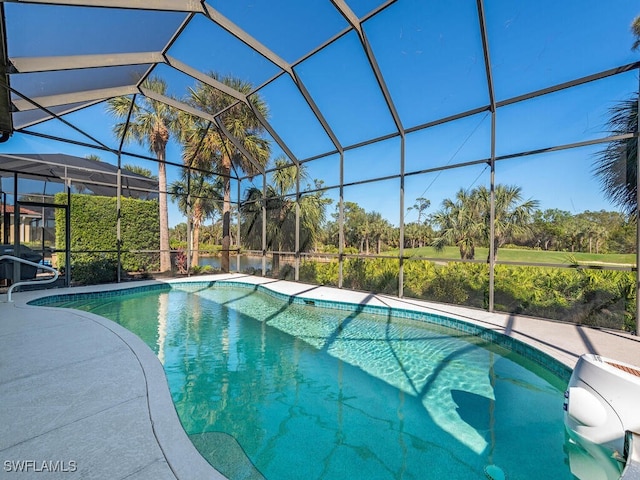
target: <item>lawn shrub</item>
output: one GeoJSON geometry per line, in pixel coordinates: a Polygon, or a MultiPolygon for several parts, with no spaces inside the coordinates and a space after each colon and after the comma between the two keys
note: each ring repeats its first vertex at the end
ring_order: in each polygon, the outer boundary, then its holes
{"type": "Polygon", "coordinates": [[[425,294],[425,290],[433,281],[436,276],[436,267],[433,262],[423,261],[415,261],[409,260],[404,262],[404,292],[405,296],[416,298],[422,298],[425,294]]]}
{"type": "Polygon", "coordinates": [[[635,302],[634,273],[608,270],[570,269],[498,265],[496,269],[495,280],[495,306],[496,310],[561,320],[581,324],[628,330],[632,329],[635,316],[635,302]]]}
{"type": "MultiPolygon", "coordinates": [[[[497,265],[495,269],[494,298],[494,310],[499,311],[527,315],[602,327],[631,331],[635,330],[635,277],[633,272],[593,269],[497,265]]],[[[488,265],[484,263],[445,262],[437,264],[429,261],[407,260],[404,264],[404,296],[487,309],[489,299],[489,275],[488,265]]],[[[369,259],[358,258],[345,260],[343,287],[356,290],[396,294],[399,268],[397,259],[369,259]]],[[[306,260],[300,266],[300,280],[308,283],[338,285],[338,261],[324,263],[306,260]]]]}
{"type": "Polygon", "coordinates": [[[319,262],[305,259],[300,263],[299,276],[301,282],[317,284],[318,285],[325,285],[338,286],[338,277],[339,265],[337,260],[333,260],[329,262],[319,262]]]}
{"type": "Polygon", "coordinates": [[[71,276],[74,283],[82,285],[91,285],[105,283],[109,283],[117,281],[117,259],[107,257],[99,258],[89,255],[80,254],[75,256],[72,261],[72,265],[71,276]]]}
{"type": "Polygon", "coordinates": [[[397,294],[398,288],[399,263],[397,259],[373,258],[374,259],[354,258],[349,258],[344,263],[344,272],[343,287],[355,290],[371,291],[376,293],[397,294]]]}

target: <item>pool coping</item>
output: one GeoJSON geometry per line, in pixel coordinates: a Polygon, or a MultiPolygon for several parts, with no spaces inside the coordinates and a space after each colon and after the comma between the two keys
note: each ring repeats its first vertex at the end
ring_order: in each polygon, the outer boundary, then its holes
{"type": "MultiPolygon", "coordinates": [[[[406,317],[421,319],[426,315],[433,319],[447,319],[456,324],[439,323],[474,334],[479,333],[488,341],[507,346],[501,342],[508,340],[509,345],[524,346],[524,353],[541,352],[535,362],[543,364],[551,359],[554,366],[552,370],[567,378],[580,355],[584,353],[595,353],[624,361],[635,365],[640,364],[640,338],[625,333],[519,316],[495,313],[423,301],[285,281],[240,274],[218,274],[203,276],[81,287],[14,293],[14,306],[24,311],[41,312],[46,310],[48,317],[66,309],[29,305],[30,302],[64,296],[93,294],[104,297],[125,290],[141,291],[158,288],[169,289],[175,284],[189,285],[216,283],[228,285],[241,284],[245,287],[263,290],[292,302],[314,304],[320,307],[355,309],[377,313],[383,313],[389,310],[408,312],[406,317]]],[[[137,336],[114,322],[93,314],[72,310],[76,315],[101,326],[108,334],[116,336],[130,348],[145,376],[148,407],[154,435],[175,478],[224,478],[196,450],[183,429],[177,416],[161,363],[151,349],[137,336]]]]}

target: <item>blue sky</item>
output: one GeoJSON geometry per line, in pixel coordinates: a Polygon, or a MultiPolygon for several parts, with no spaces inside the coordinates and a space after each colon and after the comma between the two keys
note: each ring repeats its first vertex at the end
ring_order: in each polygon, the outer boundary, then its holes
{"type": "MultiPolygon", "coordinates": [[[[495,92],[498,101],[640,60],[640,52],[631,52],[632,37],[629,27],[640,6],[627,0],[586,0],[558,1],[496,0],[484,2],[495,92]]],[[[363,26],[405,129],[489,104],[475,0],[428,2],[421,0],[399,0],[363,26]]],[[[145,17],[131,20],[120,12],[107,15],[101,10],[6,4],[10,57],[157,49],[182,16],[152,12],[155,22],[152,29],[145,17]],[[82,43],[64,40],[61,30],[83,36],[82,43]],[[31,27],[21,18],[39,20],[31,27]],[[104,36],[117,27],[118,35],[104,36]]],[[[499,109],[496,118],[497,156],[605,137],[608,109],[638,90],[638,72],[633,71],[499,109]]],[[[295,68],[343,147],[395,132],[395,126],[357,36],[351,32],[295,68]]],[[[225,1],[209,3],[284,59],[291,63],[347,27],[345,22],[328,0],[269,0],[225,1]]],[[[559,208],[576,213],[586,210],[615,209],[604,198],[592,174],[593,157],[600,147],[590,147],[499,162],[496,167],[496,182],[521,185],[524,197],[538,199],[542,208],[559,208]]],[[[260,86],[278,71],[275,66],[205,18],[198,15],[168,54],[197,69],[234,75],[260,86]]],[[[411,172],[490,157],[490,115],[484,113],[406,135],[405,172],[411,172]]],[[[301,160],[334,149],[289,76],[283,75],[260,91],[269,106],[271,125],[301,160]]],[[[483,164],[405,178],[405,208],[411,206],[420,195],[431,200],[431,212],[460,189],[489,184],[489,169],[483,164]]],[[[345,153],[345,183],[400,174],[400,141],[396,138],[345,153]]],[[[396,225],[399,217],[399,179],[345,188],[345,200],[356,202],[369,211],[376,210],[396,225]]],[[[0,146],[1,153],[58,152],[81,156],[98,153],[104,161],[115,162],[108,153],[18,134],[0,146]]],[[[65,117],[104,143],[118,147],[110,129],[115,120],[105,115],[104,105],[97,105],[65,117]]],[[[308,163],[309,175],[333,187],[339,185],[338,156],[308,163]]],[[[165,66],[155,72],[169,81],[172,95],[182,96],[193,81],[165,66]]],[[[56,120],[31,128],[35,131],[88,141],[56,120]]],[[[352,9],[361,17],[378,5],[378,0],[347,1],[352,9]]],[[[37,95],[38,79],[34,76],[12,85],[37,95]]],[[[171,143],[167,157],[180,164],[180,147],[171,143]]],[[[155,165],[126,158],[124,163],[136,163],[155,171],[155,165]]],[[[70,73],[63,79],[69,89],[77,79],[70,73]]],[[[176,208],[172,207],[171,224],[181,221],[176,208]]],[[[179,168],[169,168],[170,181],[179,175],[179,168]]],[[[147,153],[143,147],[128,145],[129,151],[147,153]]],[[[337,202],[338,192],[336,187],[326,193],[337,202]]],[[[416,220],[416,212],[408,212],[407,221],[416,220]]],[[[118,81],[115,76],[102,81],[118,81]]]]}

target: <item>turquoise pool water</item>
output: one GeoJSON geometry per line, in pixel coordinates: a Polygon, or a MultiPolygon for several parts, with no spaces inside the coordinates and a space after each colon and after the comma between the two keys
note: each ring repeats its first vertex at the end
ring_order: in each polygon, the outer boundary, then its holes
{"type": "Polygon", "coordinates": [[[485,478],[485,466],[496,465],[511,479],[573,479],[567,457],[572,446],[566,441],[562,417],[563,392],[567,383],[511,351],[483,342],[480,337],[414,320],[288,303],[256,290],[231,286],[148,291],[102,298],[61,302],[56,305],[89,311],[114,320],[141,337],[155,351],[164,366],[175,405],[184,428],[207,460],[231,478],[304,479],[364,479],[485,478]]]}

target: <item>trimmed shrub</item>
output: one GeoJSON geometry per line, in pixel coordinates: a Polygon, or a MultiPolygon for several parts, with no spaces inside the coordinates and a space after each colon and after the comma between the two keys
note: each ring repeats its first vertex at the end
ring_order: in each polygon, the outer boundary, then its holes
{"type": "MultiPolygon", "coordinates": [[[[70,213],[70,223],[71,243],[69,247],[72,253],[72,281],[80,283],[100,283],[104,281],[113,281],[116,277],[106,273],[110,265],[117,265],[117,199],[113,197],[77,194],[72,194],[71,198],[70,213]],[[97,272],[93,274],[83,272],[91,267],[92,261],[97,272]]],[[[159,253],[130,253],[137,250],[159,250],[159,215],[157,201],[135,199],[124,197],[121,200],[120,218],[121,222],[121,257],[123,271],[136,272],[158,271],[159,266],[159,253]]],[[[65,245],[66,227],[63,209],[57,209],[56,214],[56,243],[60,248],[65,245]]],[[[66,193],[56,194],[55,203],[66,203],[66,193]]],[[[64,266],[64,258],[61,258],[61,266],[64,266]]],[[[118,273],[114,266],[113,272],[118,273]]]]}
{"type": "Polygon", "coordinates": [[[72,278],[75,283],[83,285],[89,285],[105,283],[111,283],[117,281],[117,260],[112,258],[97,258],[85,255],[81,255],[83,257],[72,260],[72,278]]]}

